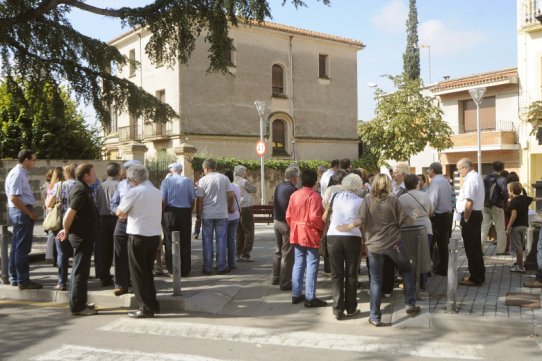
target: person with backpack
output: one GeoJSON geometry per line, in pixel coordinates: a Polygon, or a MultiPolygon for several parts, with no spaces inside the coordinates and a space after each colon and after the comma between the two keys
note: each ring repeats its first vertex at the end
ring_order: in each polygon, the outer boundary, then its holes
{"type": "Polygon", "coordinates": [[[506,255],[506,239],[505,228],[504,205],[508,198],[507,182],[505,177],[500,175],[504,168],[504,163],[500,161],[495,161],[492,165],[494,173],[487,175],[483,178],[485,191],[485,196],[483,212],[483,219],[481,229],[481,238],[482,242],[487,238],[490,227],[494,222],[496,233],[496,238],[497,244],[496,251],[497,255],[506,255]]]}

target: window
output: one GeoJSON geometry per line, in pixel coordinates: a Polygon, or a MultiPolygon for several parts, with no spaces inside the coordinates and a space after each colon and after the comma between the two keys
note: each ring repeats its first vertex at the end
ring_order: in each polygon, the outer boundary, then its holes
{"type": "Polygon", "coordinates": [[[272,156],[287,156],[286,147],[285,148],[286,142],[286,124],[284,120],[280,119],[275,119],[272,124],[272,156]]]}
{"type": "Polygon", "coordinates": [[[276,64],[275,63],[272,67],[272,95],[275,96],[284,96],[284,73],[283,69],[280,65],[276,64]]]}
{"type": "Polygon", "coordinates": [[[319,55],[319,78],[325,79],[329,79],[329,60],[328,55],[320,54],[319,55]]]}
{"type": "MultiPolygon", "coordinates": [[[[491,97],[485,97],[480,106],[480,130],[496,130],[496,120],[495,97],[491,97]]],[[[463,112],[462,127],[460,127],[460,132],[467,133],[476,132],[477,128],[477,110],[475,102],[471,99],[462,101],[463,112]]]]}
{"type": "Polygon", "coordinates": [[[131,77],[135,76],[136,69],[135,50],[136,49],[131,49],[129,52],[129,76],[131,77]]]}
{"type": "Polygon", "coordinates": [[[162,103],[165,103],[165,90],[163,89],[161,90],[156,91],[155,95],[158,100],[162,103]]]}
{"type": "Polygon", "coordinates": [[[118,116],[115,108],[112,104],[110,107],[110,124],[109,131],[112,133],[117,132],[118,128],[118,116]]]}

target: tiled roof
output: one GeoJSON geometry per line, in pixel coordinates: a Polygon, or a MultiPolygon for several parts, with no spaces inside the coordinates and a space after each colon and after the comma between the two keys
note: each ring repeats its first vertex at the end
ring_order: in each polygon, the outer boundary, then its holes
{"type": "Polygon", "coordinates": [[[440,82],[433,86],[429,86],[428,89],[432,92],[440,92],[453,89],[462,88],[473,86],[493,83],[503,81],[510,80],[517,76],[517,68],[514,67],[496,71],[478,74],[466,77],[448,80],[440,82]]]}
{"type": "Polygon", "coordinates": [[[268,29],[301,35],[311,37],[338,42],[344,43],[350,45],[357,46],[361,48],[365,48],[365,45],[360,41],[355,40],[348,38],[313,31],[295,27],[271,22],[259,22],[252,20],[245,22],[250,26],[255,26],[268,29]]]}
{"type": "MultiPolygon", "coordinates": [[[[362,42],[348,38],[317,32],[271,22],[259,22],[251,20],[244,23],[248,25],[267,29],[295,34],[342,43],[358,47],[362,49],[366,47],[362,42]]],[[[139,26],[116,37],[108,42],[108,44],[112,44],[140,30],[139,26]]],[[[238,22],[242,23],[241,18],[238,22]]]]}

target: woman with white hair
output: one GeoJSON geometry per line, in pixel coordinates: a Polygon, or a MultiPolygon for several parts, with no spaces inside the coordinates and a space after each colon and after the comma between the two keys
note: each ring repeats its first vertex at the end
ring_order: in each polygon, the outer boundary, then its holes
{"type": "Polygon", "coordinates": [[[348,174],[341,182],[342,190],[332,196],[330,203],[323,216],[325,221],[329,212],[331,212],[330,225],[327,234],[327,246],[331,268],[331,283],[333,302],[333,312],[337,320],[341,320],[359,314],[357,307],[357,271],[359,266],[362,243],[360,227],[342,231],[336,230],[337,225],[348,224],[361,217],[360,210],[362,203],[363,181],[357,174],[348,174]]]}

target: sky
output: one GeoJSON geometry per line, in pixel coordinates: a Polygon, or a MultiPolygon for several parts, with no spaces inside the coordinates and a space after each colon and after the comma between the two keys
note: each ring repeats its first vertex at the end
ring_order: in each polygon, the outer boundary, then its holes
{"type": "MultiPolygon", "coordinates": [[[[517,66],[517,45],[516,0],[417,0],[419,44],[420,48],[421,76],[426,85],[440,81],[446,76],[455,78],[517,66]]],[[[268,0],[273,18],[268,20],[283,24],[354,39],[362,42],[366,47],[358,53],[358,119],[369,120],[374,116],[374,89],[367,84],[376,84],[385,92],[393,91],[392,83],[384,75],[399,75],[402,71],[402,57],[406,44],[406,21],[408,14],[408,0],[331,0],[330,7],[317,0],[305,0],[307,7],[295,8],[289,0],[282,6],[282,0],[268,0]]],[[[120,22],[73,9],[70,18],[74,27],[85,34],[107,41],[128,30],[121,27],[120,22]]],[[[107,6],[114,8],[126,5],[142,4],[151,2],[142,0],[109,0],[107,6]]],[[[103,7],[104,1],[92,0],[87,2],[103,7]]]]}

